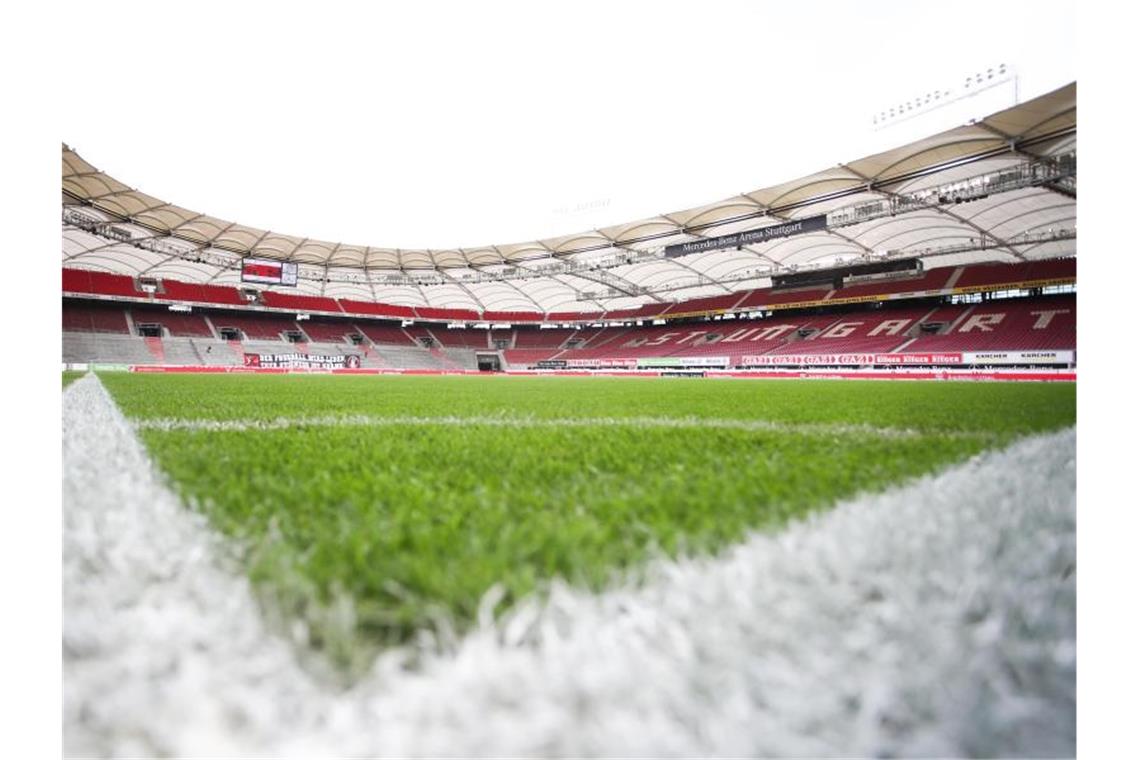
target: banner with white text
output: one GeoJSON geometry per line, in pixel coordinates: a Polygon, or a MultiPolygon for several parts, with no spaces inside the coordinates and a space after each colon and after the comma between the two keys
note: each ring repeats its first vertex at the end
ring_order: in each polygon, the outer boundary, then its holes
{"type": "Polygon", "coordinates": [[[339,369],[360,369],[360,357],[356,355],[319,355],[296,353],[273,354],[259,353],[245,353],[243,366],[251,368],[276,368],[326,370],[339,369]]]}

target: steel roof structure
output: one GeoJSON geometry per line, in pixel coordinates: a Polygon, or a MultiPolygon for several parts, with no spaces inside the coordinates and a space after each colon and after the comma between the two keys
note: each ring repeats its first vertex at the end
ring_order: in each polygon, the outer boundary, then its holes
{"type": "Polygon", "coordinates": [[[65,266],[200,283],[238,284],[240,259],[250,256],[296,262],[300,265],[299,293],[413,306],[551,312],[621,309],[654,302],[684,300],[770,285],[772,275],[891,258],[921,258],[928,268],[977,262],[1030,260],[1076,255],[1076,83],[977,121],[866,158],[832,167],[802,178],[701,206],[614,226],[537,241],[441,250],[416,250],[330,242],[244,226],[156,199],[98,170],[65,144],[62,152],[63,256],[65,266]],[[689,254],[678,246],[805,220],[817,222],[821,229],[736,245],[706,242],[689,254]]]}

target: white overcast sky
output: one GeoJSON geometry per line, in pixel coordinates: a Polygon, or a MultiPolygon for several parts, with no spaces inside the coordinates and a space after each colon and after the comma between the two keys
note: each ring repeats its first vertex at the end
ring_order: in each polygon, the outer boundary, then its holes
{"type": "Polygon", "coordinates": [[[348,243],[400,247],[453,247],[530,240],[678,210],[780,182],[953,126],[1013,104],[1013,87],[1005,87],[884,131],[871,131],[872,113],[935,88],[958,85],[968,74],[1003,62],[1017,68],[1022,100],[1075,81],[1074,2],[947,2],[486,3],[448,4],[406,2],[368,9],[369,4],[201,3],[172,8],[160,3],[73,5],[56,26],[69,86],[61,138],[97,167],[140,190],[200,212],[274,231],[348,243]]]}

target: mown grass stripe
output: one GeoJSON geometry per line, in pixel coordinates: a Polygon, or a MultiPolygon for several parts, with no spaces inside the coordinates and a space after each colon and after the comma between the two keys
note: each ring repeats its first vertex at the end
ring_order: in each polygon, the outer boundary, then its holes
{"type": "Polygon", "coordinates": [[[64,393],[65,513],[65,754],[113,756],[1071,756],[1075,750],[1075,436],[1072,431],[1035,438],[875,497],[862,496],[775,535],[758,535],[715,558],[656,563],[645,583],[619,585],[598,596],[560,586],[546,599],[532,597],[501,619],[481,614],[479,627],[446,652],[427,652],[416,670],[395,652],[349,690],[325,689],[297,666],[279,637],[267,634],[246,584],[223,569],[215,539],[161,485],[124,419],[91,378],[64,393]]]}
{"type": "Polygon", "coordinates": [[[405,426],[452,427],[485,426],[517,429],[540,428],[598,428],[603,427],[660,429],[727,430],[747,432],[772,432],[799,435],[852,435],[894,439],[920,438],[935,435],[945,438],[973,440],[989,440],[996,437],[991,433],[976,431],[954,431],[926,432],[910,429],[886,428],[863,424],[833,423],[790,423],[767,420],[728,419],[690,417],[615,417],[543,418],[527,416],[400,416],[337,415],[329,416],[279,417],[267,420],[255,419],[212,420],[208,419],[165,418],[137,420],[134,424],[138,430],[233,432],[281,430],[314,427],[386,427],[405,426]]]}
{"type": "Polygon", "coordinates": [[[1072,424],[1073,394],[1053,387],[912,386],[789,384],[756,385],[576,382],[535,384],[407,378],[395,381],[330,377],[191,378],[108,375],[104,381],[178,494],[232,539],[265,603],[295,620],[308,640],[351,673],[358,673],[380,649],[414,640],[426,629],[466,630],[476,622],[480,600],[493,585],[505,590],[503,609],[561,579],[581,588],[598,589],[658,558],[713,553],[741,539],[749,530],[778,530],[792,519],[933,471],[1027,433],[1072,424]]]}

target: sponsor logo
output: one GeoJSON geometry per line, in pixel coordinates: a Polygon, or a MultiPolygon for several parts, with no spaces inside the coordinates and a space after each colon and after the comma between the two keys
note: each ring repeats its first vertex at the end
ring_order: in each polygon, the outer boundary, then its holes
{"type": "Polygon", "coordinates": [[[664,252],[665,258],[670,258],[708,251],[718,250],[765,242],[769,240],[803,234],[827,229],[827,215],[818,215],[789,222],[722,236],[667,246],[664,252]]]}

